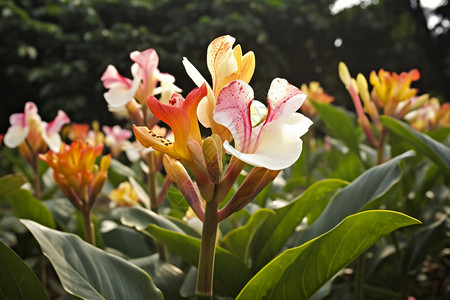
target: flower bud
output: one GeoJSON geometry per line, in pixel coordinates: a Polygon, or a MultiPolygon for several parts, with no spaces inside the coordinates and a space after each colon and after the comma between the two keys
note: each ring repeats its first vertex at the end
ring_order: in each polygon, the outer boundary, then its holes
{"type": "Polygon", "coordinates": [[[188,139],[187,142],[187,146],[190,151],[194,165],[199,168],[202,173],[206,174],[207,172],[207,168],[203,154],[202,146],[196,141],[193,139],[188,139]]]}
{"type": "Polygon", "coordinates": [[[219,135],[215,134],[211,136],[206,138],[203,143],[203,153],[206,164],[209,177],[213,183],[219,183],[221,179],[222,173],[222,141],[219,135]]]}
{"type": "Polygon", "coordinates": [[[339,76],[341,80],[345,85],[346,87],[350,84],[351,78],[351,76],[347,67],[344,62],[340,62],[339,65],[339,76]]]}
{"type": "Polygon", "coordinates": [[[190,206],[200,219],[203,220],[204,211],[201,203],[200,194],[198,188],[191,179],[189,175],[183,165],[178,161],[174,159],[167,155],[164,155],[163,159],[164,167],[168,175],[172,180],[176,182],[178,188],[183,195],[190,206]]]}

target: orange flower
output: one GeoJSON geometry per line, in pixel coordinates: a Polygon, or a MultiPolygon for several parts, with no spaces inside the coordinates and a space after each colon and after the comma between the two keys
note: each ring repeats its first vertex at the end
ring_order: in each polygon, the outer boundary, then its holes
{"type": "Polygon", "coordinates": [[[398,103],[409,99],[417,95],[418,90],[411,87],[412,82],[416,81],[420,78],[420,74],[418,70],[414,69],[409,72],[403,72],[400,74],[387,72],[382,69],[380,69],[377,76],[376,71],[372,71],[370,75],[370,82],[373,86],[372,94],[372,98],[379,107],[384,107],[385,113],[387,115],[391,115],[393,114],[398,103]]]}
{"type": "Polygon", "coordinates": [[[189,148],[189,143],[198,143],[201,147],[202,141],[197,116],[197,110],[198,104],[202,98],[206,96],[207,92],[206,85],[203,85],[199,88],[195,88],[185,99],[178,94],[174,94],[168,104],[164,104],[160,102],[153,96],[149,96],[148,101],[148,105],[153,113],[156,117],[170,126],[173,132],[175,141],[170,141],[152,132],[146,126],[132,126],[137,140],[145,147],[151,147],[156,150],[167,154],[176,159],[180,159],[184,163],[189,163],[194,161],[192,155],[196,155],[189,148]]]}
{"type": "Polygon", "coordinates": [[[105,156],[101,159],[100,168],[95,163],[96,159],[102,152],[104,144],[100,144],[95,147],[87,143],[83,143],[80,139],[70,145],[62,144],[60,152],[56,153],[49,151],[45,155],[41,154],[40,158],[46,162],[54,171],[53,176],[56,183],[65,196],[72,202],[75,207],[81,211],[90,211],[96,198],[107,179],[107,170],[110,164],[110,156],[105,156]]]}

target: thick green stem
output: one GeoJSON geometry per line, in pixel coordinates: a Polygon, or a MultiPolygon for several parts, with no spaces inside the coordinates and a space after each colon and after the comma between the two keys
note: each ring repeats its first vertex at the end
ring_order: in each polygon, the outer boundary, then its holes
{"type": "Polygon", "coordinates": [[[216,244],[216,239],[218,223],[217,220],[218,204],[212,201],[206,203],[202,234],[201,246],[199,258],[197,279],[196,292],[196,299],[212,299],[213,291],[213,281],[214,267],[216,244]]]}
{"type": "Polygon", "coordinates": [[[82,212],[83,216],[83,221],[85,233],[85,241],[95,246],[95,239],[94,230],[91,218],[91,214],[90,210],[87,210],[86,208],[86,210],[82,212]]]}
{"type": "Polygon", "coordinates": [[[379,165],[383,163],[384,157],[384,148],[386,137],[388,132],[385,127],[383,127],[380,133],[379,138],[377,149],[377,158],[376,165],[379,165]]]}

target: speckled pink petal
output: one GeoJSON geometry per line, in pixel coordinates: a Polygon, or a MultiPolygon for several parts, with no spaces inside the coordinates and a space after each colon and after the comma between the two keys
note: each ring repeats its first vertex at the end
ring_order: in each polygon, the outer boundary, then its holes
{"type": "Polygon", "coordinates": [[[250,106],[254,97],[253,89],[243,81],[238,80],[231,82],[221,90],[217,98],[216,107],[215,106],[213,117],[216,122],[228,128],[232,134],[234,139],[235,148],[245,152],[251,143],[252,130],[252,126],[250,118],[250,106]]]}
{"type": "Polygon", "coordinates": [[[272,82],[268,92],[267,100],[268,104],[268,115],[266,121],[268,123],[274,120],[279,119],[283,119],[297,111],[303,103],[306,98],[306,94],[296,87],[288,83],[286,79],[276,78],[272,82]]]}

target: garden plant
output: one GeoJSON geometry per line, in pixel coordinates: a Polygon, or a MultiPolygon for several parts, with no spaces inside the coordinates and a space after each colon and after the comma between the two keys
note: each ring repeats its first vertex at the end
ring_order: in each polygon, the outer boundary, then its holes
{"type": "MultiPolygon", "coordinates": [[[[306,82],[298,87],[282,78],[273,78],[264,94],[252,89],[252,78],[255,68],[264,68],[252,52],[228,34],[212,40],[205,51],[208,76],[190,62],[188,53],[179,64],[197,87],[190,91],[181,91],[173,75],[164,72],[156,48],[130,52],[130,71],[122,76],[113,64],[107,65],[101,78],[104,88],[105,108],[125,125],[103,126],[94,120],[89,124],[72,123],[69,116],[60,109],[52,122],[43,121],[34,102],[27,102],[23,112],[10,115],[10,128],[1,137],[2,151],[16,172],[0,177],[0,294],[3,299],[290,299],[428,299],[431,287],[423,285],[422,276],[430,276],[430,264],[448,274],[448,225],[450,186],[450,105],[421,92],[412,85],[421,78],[418,69],[400,73],[380,69],[353,77],[344,62],[336,66],[336,73],[348,92],[348,99],[355,112],[333,105],[334,96],[327,94],[317,81],[306,82]]],[[[450,296],[442,274],[434,295],[450,296]]]]}

